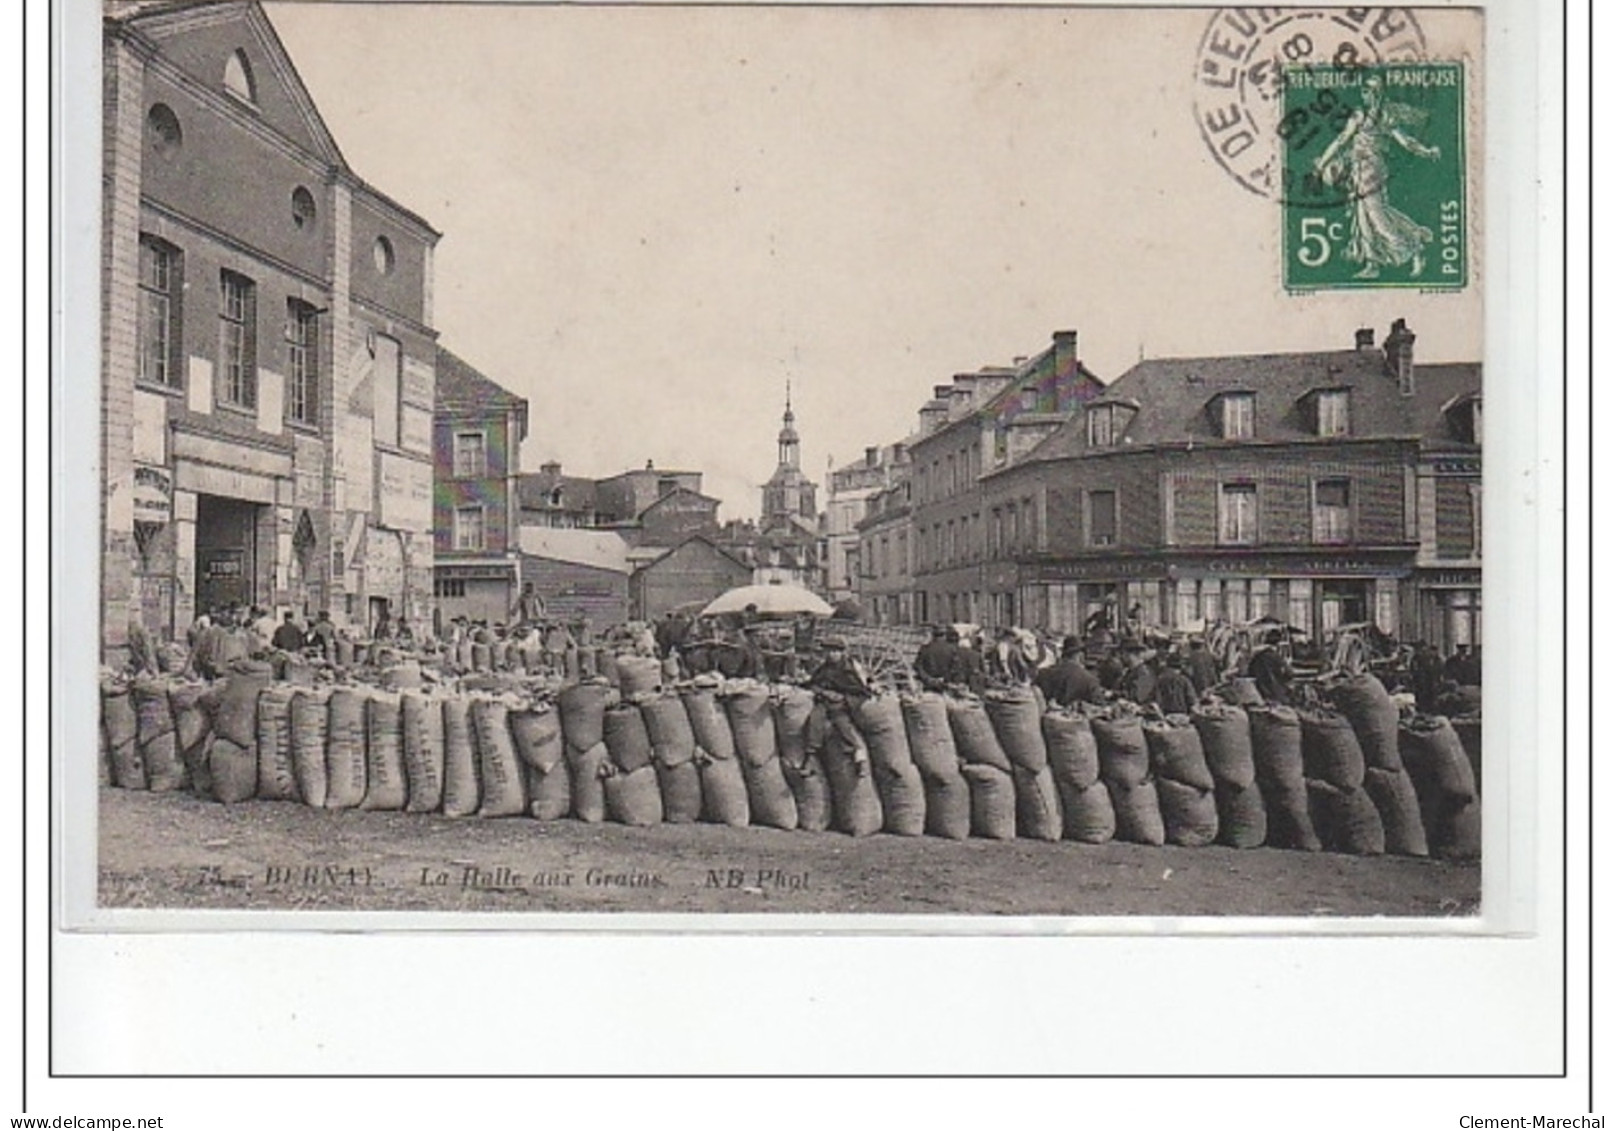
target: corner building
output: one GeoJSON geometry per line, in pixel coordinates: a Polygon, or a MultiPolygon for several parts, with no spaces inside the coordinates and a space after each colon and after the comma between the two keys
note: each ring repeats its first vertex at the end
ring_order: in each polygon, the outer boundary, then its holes
{"type": "Polygon", "coordinates": [[[1307,353],[1145,360],[1121,376],[1017,465],[983,478],[988,555],[1008,585],[1014,585],[1023,622],[1076,633],[1108,606],[1137,611],[1143,622],[1185,630],[1218,619],[1241,622],[1270,617],[1322,636],[1343,625],[1367,622],[1403,639],[1467,642],[1479,635],[1480,364],[1414,365],[1412,332],[1399,319],[1379,349],[1370,330],[1358,331],[1353,349],[1307,353]],[[1044,521],[1027,526],[1025,498],[1044,521]]]}
{"type": "Polygon", "coordinates": [[[116,3],[104,23],[101,443],[102,651],[110,660],[123,648],[132,620],[160,640],[181,635],[200,612],[232,603],[310,612],[328,608],[339,623],[368,626],[383,612],[429,622],[432,587],[432,427],[436,349],[431,305],[434,229],[424,219],[361,180],[346,163],[260,5],[237,0],[202,4],[116,3]]]}

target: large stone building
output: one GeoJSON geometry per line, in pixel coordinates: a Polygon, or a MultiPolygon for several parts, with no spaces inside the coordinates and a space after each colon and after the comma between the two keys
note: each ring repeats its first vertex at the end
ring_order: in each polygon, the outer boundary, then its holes
{"type": "Polygon", "coordinates": [[[438,349],[433,443],[436,467],[433,511],[435,530],[435,592],[439,625],[456,616],[496,623],[511,619],[519,593],[520,444],[528,432],[528,405],[525,399],[513,394],[446,349],[438,349]]]}
{"type": "Polygon", "coordinates": [[[865,516],[856,527],[859,540],[859,566],[856,591],[865,617],[880,625],[908,625],[916,622],[915,610],[911,531],[912,521],[912,483],[906,473],[890,486],[873,494],[865,506],[865,516]]]}
{"type": "Polygon", "coordinates": [[[869,564],[862,556],[858,526],[868,514],[872,499],[900,479],[906,478],[909,466],[907,441],[867,448],[862,459],[832,470],[828,477],[826,506],[823,519],[821,545],[827,599],[834,603],[858,597],[860,575],[869,576],[869,564]]]}
{"type": "MultiPolygon", "coordinates": [[[[985,478],[1023,462],[1036,447],[1104,391],[1104,385],[1079,361],[1076,332],[1058,331],[1045,351],[1007,366],[956,375],[950,384],[938,385],[920,413],[920,433],[910,447],[910,559],[915,586],[911,614],[917,621],[1015,624],[1023,618],[1015,587],[1003,583],[1001,548],[1015,543],[988,539],[992,512],[983,491],[985,478]]],[[[1031,494],[1008,510],[1020,539],[1048,529],[1038,495],[1031,494]]]]}
{"type": "MultiPolygon", "coordinates": [[[[1105,610],[1133,611],[1145,623],[1190,629],[1212,619],[1244,621],[1270,616],[1320,636],[1341,625],[1368,621],[1403,639],[1428,638],[1440,645],[1476,637],[1479,623],[1479,493],[1481,372],[1477,364],[1414,366],[1412,333],[1399,321],[1380,350],[1371,331],[1359,331],[1354,348],[1310,353],[1147,360],[1130,369],[1020,462],[982,476],[979,521],[959,552],[980,562],[987,605],[1025,624],[1076,633],[1105,610]]],[[[939,552],[934,537],[924,542],[928,556],[939,552]]]]}
{"type": "Polygon", "coordinates": [[[160,638],[182,633],[198,613],[215,606],[252,604],[310,612],[328,607],[340,623],[369,624],[382,610],[422,622],[432,598],[432,423],[437,349],[432,314],[433,249],[440,235],[423,218],[363,181],[346,163],[258,2],[118,4],[104,22],[102,290],[102,647],[110,660],[121,653],[132,620],[160,638]]]}

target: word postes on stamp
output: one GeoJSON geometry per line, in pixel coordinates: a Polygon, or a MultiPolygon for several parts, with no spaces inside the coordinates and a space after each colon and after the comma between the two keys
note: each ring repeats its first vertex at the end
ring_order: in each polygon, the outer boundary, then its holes
{"type": "Polygon", "coordinates": [[[1365,66],[1317,66],[1286,68],[1283,79],[1283,112],[1280,125],[1283,182],[1298,190],[1285,196],[1283,212],[1283,282],[1291,290],[1404,287],[1458,290],[1469,281],[1464,140],[1464,72],[1459,62],[1365,66]]]}

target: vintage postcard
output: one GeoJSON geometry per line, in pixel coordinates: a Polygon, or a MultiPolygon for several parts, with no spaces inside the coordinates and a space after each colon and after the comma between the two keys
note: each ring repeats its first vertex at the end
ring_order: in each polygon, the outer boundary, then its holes
{"type": "Polygon", "coordinates": [[[430,924],[606,927],[676,913],[678,929],[771,921],[909,930],[1077,921],[1301,921],[1449,931],[1480,922],[1505,877],[1511,752],[1482,736],[1483,609],[1484,395],[1489,387],[1487,12],[1477,8],[816,7],[107,0],[99,25],[98,317],[93,538],[84,717],[62,765],[70,923],[143,927],[226,911],[229,925],[430,924]]]}

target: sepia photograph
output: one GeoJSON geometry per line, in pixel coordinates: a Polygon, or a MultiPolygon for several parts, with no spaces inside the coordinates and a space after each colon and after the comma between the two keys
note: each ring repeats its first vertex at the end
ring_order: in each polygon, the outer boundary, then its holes
{"type": "Polygon", "coordinates": [[[1483,915],[1482,797],[1520,752],[1483,738],[1483,409],[1487,339],[1487,10],[1461,7],[1171,8],[353,3],[336,0],[105,0],[100,26],[99,364],[97,594],[99,751],[66,750],[63,772],[96,800],[80,847],[95,858],[85,920],[115,927],[147,912],[414,913],[435,925],[480,926],[514,914],[540,930],[557,915],[838,916],[921,929],[938,917],[1248,919],[1466,923],[1483,915]]]}

